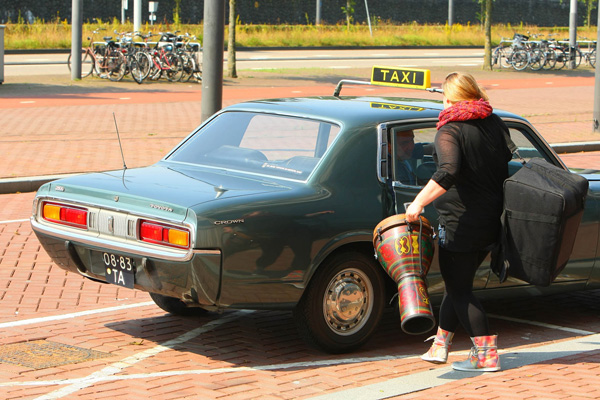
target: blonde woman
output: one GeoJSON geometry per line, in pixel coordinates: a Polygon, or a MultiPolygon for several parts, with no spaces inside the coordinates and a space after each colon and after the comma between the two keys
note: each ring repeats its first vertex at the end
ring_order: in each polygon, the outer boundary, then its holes
{"type": "Polygon", "coordinates": [[[500,369],[500,362],[497,351],[497,335],[490,335],[486,313],[472,291],[475,273],[497,239],[503,205],[503,182],[508,176],[508,161],[512,158],[503,135],[508,129],[502,120],[494,114],[487,95],[471,75],[456,72],[448,75],[442,85],[444,110],[440,113],[433,156],[438,168],[436,172],[407,209],[406,217],[409,222],[417,220],[424,207],[432,202],[439,215],[439,260],[440,270],[445,283],[445,292],[440,309],[439,324],[432,346],[421,358],[427,362],[446,363],[449,348],[456,329],[460,324],[469,333],[474,345],[467,361],[453,363],[453,369],[465,371],[496,371],[500,369]]]}

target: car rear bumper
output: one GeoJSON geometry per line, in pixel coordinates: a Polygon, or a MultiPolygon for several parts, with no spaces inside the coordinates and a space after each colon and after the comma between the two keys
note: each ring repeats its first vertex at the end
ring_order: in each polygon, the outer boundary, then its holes
{"type": "MultiPolygon", "coordinates": [[[[198,305],[208,307],[213,307],[217,305],[221,279],[221,262],[222,258],[220,250],[193,250],[191,258],[181,261],[165,260],[160,258],[143,255],[127,251],[119,251],[117,255],[129,258],[135,262],[134,281],[134,288],[137,289],[180,299],[191,306],[198,305]]],[[[110,284],[106,276],[106,267],[102,262],[98,262],[99,255],[108,251],[114,254],[113,250],[81,243],[74,240],[51,236],[34,228],[34,231],[43,247],[55,263],[65,270],[76,273],[96,281],[110,284]]]]}

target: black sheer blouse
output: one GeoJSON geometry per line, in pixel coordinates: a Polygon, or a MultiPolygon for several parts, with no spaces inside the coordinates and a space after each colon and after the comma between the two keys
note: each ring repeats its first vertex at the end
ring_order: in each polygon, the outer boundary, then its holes
{"type": "Polygon", "coordinates": [[[438,213],[440,224],[446,228],[446,249],[456,251],[475,251],[484,249],[496,241],[500,227],[500,218],[503,208],[503,182],[508,176],[508,162],[512,158],[504,137],[504,131],[508,132],[508,126],[497,116],[493,114],[485,119],[448,123],[440,128],[435,137],[435,148],[433,156],[437,166],[437,170],[432,179],[448,191],[433,202],[438,213]]]}

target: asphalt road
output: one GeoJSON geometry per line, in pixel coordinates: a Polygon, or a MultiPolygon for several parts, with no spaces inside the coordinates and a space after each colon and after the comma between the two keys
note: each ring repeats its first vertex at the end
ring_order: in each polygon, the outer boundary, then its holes
{"type": "MultiPolygon", "coordinates": [[[[393,49],[339,50],[331,49],[297,50],[292,49],[278,50],[239,50],[236,55],[238,70],[296,69],[301,61],[301,68],[322,68],[335,69],[368,68],[376,64],[410,67],[455,66],[477,66],[483,63],[483,49],[477,48],[442,49],[393,49]]],[[[68,53],[48,54],[34,53],[36,54],[5,54],[5,74],[15,76],[40,75],[53,75],[70,74],[66,65],[68,53]]],[[[223,57],[226,61],[226,52],[223,57]]]]}

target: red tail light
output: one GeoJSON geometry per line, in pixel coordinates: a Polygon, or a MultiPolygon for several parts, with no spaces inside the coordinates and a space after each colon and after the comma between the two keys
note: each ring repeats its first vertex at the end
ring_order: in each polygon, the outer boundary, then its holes
{"type": "Polygon", "coordinates": [[[82,208],[55,203],[44,202],[42,206],[42,217],[48,221],[83,229],[87,229],[87,221],[88,211],[84,208],[82,208]]]}
{"type": "Polygon", "coordinates": [[[139,227],[139,239],[145,242],[180,248],[190,248],[190,235],[187,229],[149,221],[141,220],[139,227]]]}

